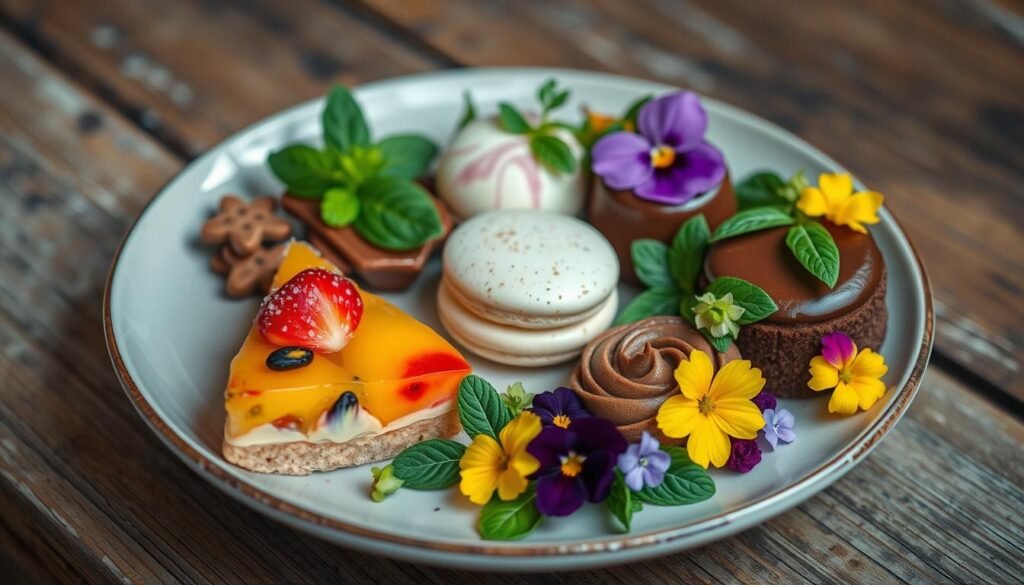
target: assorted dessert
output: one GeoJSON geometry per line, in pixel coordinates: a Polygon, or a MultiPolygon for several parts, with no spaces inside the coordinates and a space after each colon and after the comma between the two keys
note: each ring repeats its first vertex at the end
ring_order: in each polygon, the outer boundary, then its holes
{"type": "Polygon", "coordinates": [[[795,418],[777,399],[802,399],[828,392],[827,412],[846,415],[870,409],[886,392],[882,346],[887,323],[885,261],[867,226],[878,222],[882,195],[856,189],[849,175],[822,173],[812,185],[800,170],[788,178],[766,170],[733,182],[725,154],[708,139],[709,119],[697,95],[683,91],[641,98],[614,116],[588,110],[578,126],[553,117],[572,97],[552,79],[540,86],[532,110],[501,102],[493,115],[480,116],[468,93],[463,117],[446,149],[415,133],[375,138],[357,100],[342,86],[331,91],[323,111],[321,140],[316,144],[292,144],[270,154],[267,165],[284,186],[281,197],[225,197],[200,232],[229,296],[265,295],[248,334],[228,370],[224,456],[237,466],[264,473],[304,474],[394,459],[373,470],[373,500],[380,501],[399,489],[457,489],[481,508],[479,531],[485,539],[522,539],[546,517],[568,516],[588,502],[606,504],[619,529],[628,531],[634,514],[646,506],[689,505],[714,495],[711,466],[745,474],[756,467],[764,453],[796,440],[795,418]],[[525,369],[572,363],[563,386],[532,394],[519,383],[502,392],[472,373],[474,360],[525,369]],[[428,293],[443,329],[435,331],[374,293],[407,289],[430,262],[441,262],[442,277],[428,293]],[[470,444],[451,439],[462,430],[470,444]]]}

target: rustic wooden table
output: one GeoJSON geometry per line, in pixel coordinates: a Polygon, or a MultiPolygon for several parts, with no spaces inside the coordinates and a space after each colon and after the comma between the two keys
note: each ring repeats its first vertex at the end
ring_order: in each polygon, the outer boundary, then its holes
{"type": "Polygon", "coordinates": [[[111,371],[102,335],[100,299],[110,259],[128,225],[158,188],[192,158],[235,130],[287,106],[321,94],[336,80],[351,84],[430,69],[490,65],[553,65],[616,71],[689,87],[774,120],[840,160],[882,193],[925,258],[939,308],[935,351],[919,397],[895,431],[865,463],[823,494],[755,529],[692,552],[615,570],[538,577],[544,582],[588,583],[704,581],[1013,582],[1024,577],[1024,408],[1024,231],[1024,6],[983,0],[749,2],[728,0],[622,2],[544,1],[257,0],[0,0],[0,543],[0,581],[29,583],[89,581],[156,582],[527,582],[534,578],[456,573],[400,563],[339,549],[269,521],[202,482],[161,445],[132,409],[111,371]]]}

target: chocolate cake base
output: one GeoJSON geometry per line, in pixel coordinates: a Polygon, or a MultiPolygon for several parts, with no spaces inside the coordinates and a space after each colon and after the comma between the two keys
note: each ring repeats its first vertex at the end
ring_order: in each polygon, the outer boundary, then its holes
{"type": "Polygon", "coordinates": [[[810,360],[821,352],[821,339],[824,335],[837,331],[844,331],[856,342],[858,349],[868,347],[879,352],[885,336],[887,323],[887,310],[885,302],[886,284],[886,274],[884,268],[879,284],[867,301],[849,312],[825,321],[808,323],[790,323],[780,324],[761,322],[743,327],[736,343],[745,359],[751,360],[754,366],[761,369],[766,382],[764,389],[779,397],[792,398],[803,398],[821,394],[810,389],[807,384],[811,377],[808,371],[810,360]]]}

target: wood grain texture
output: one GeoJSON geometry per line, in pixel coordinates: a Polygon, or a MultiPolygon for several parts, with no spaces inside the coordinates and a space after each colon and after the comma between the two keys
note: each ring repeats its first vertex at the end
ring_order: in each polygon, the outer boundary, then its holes
{"type": "Polygon", "coordinates": [[[598,69],[661,80],[720,98],[782,125],[837,159],[874,189],[882,192],[923,256],[933,281],[938,305],[937,352],[1000,390],[1024,401],[1024,254],[1024,232],[1018,224],[1024,205],[1024,59],[1021,42],[973,4],[936,0],[912,3],[877,0],[858,2],[855,9],[841,0],[801,3],[799,8],[782,10],[772,3],[649,0],[644,2],[527,0],[520,2],[452,0],[359,0],[376,15],[410,31],[464,65],[543,65],[598,69]]]}

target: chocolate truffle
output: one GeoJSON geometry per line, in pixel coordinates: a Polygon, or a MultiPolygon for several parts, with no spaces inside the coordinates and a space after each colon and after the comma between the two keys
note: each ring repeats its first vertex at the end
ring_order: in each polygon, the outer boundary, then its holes
{"type": "Polygon", "coordinates": [[[719,276],[731,276],[746,280],[762,288],[780,307],[777,312],[760,322],[743,327],[736,343],[743,355],[761,369],[766,381],[765,390],[783,397],[804,397],[816,394],[806,386],[809,380],[808,365],[811,358],[820,353],[822,335],[836,331],[844,331],[862,348],[880,349],[886,331],[887,311],[885,303],[886,269],[881,253],[872,237],[829,222],[822,222],[835,239],[840,254],[840,273],[836,286],[831,289],[801,266],[785,243],[787,227],[773,228],[721,241],[712,245],[706,260],[704,279],[708,282],[719,276]]]}

